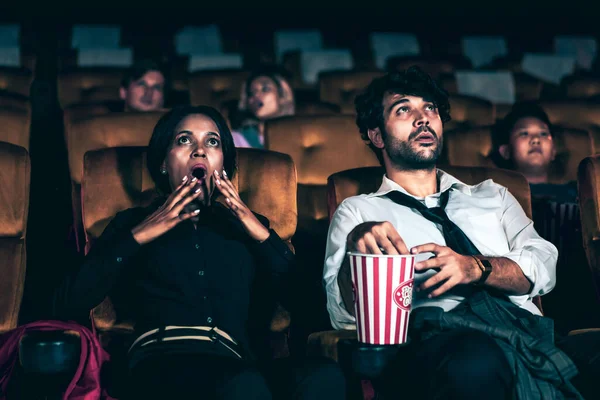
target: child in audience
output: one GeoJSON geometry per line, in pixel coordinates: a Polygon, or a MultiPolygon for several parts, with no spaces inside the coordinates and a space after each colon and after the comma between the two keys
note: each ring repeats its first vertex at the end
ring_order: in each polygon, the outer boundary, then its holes
{"type": "Polygon", "coordinates": [[[237,147],[253,147],[260,148],[264,147],[264,121],[280,117],[294,115],[295,111],[295,101],[292,89],[281,70],[275,67],[265,67],[252,73],[246,81],[242,89],[236,117],[231,118],[234,140],[237,147]]]}
{"type": "Polygon", "coordinates": [[[497,165],[519,171],[525,176],[530,184],[533,198],[546,197],[558,198],[563,201],[576,202],[576,182],[568,182],[564,184],[551,184],[549,178],[554,170],[561,167],[556,159],[555,132],[546,113],[537,103],[524,102],[515,104],[510,112],[496,127],[494,138],[496,142],[495,147],[497,151],[497,165]]]}
{"type": "Polygon", "coordinates": [[[541,236],[555,245],[559,252],[557,275],[560,283],[554,291],[544,298],[544,302],[552,308],[570,310],[568,314],[559,318],[555,317],[558,331],[590,326],[585,304],[595,304],[594,290],[589,284],[590,278],[582,242],[580,213],[577,196],[577,182],[551,183],[551,176],[562,167],[556,151],[557,130],[551,124],[547,115],[540,105],[534,102],[524,102],[515,104],[509,114],[496,125],[494,134],[495,160],[498,166],[519,171],[526,177],[530,185],[534,226],[536,230],[541,236]],[[573,303],[572,307],[567,306],[564,302],[573,303]]]}

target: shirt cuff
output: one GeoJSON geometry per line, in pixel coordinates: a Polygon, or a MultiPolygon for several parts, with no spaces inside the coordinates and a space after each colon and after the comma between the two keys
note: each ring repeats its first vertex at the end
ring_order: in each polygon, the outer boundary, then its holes
{"type": "Polygon", "coordinates": [[[538,271],[533,259],[533,256],[530,251],[523,249],[509,253],[504,256],[517,264],[521,269],[525,277],[531,282],[532,286],[531,292],[525,295],[509,296],[513,302],[518,305],[523,305],[528,300],[536,296],[544,294],[544,286],[547,284],[542,279],[538,279],[538,271]]]}
{"type": "Polygon", "coordinates": [[[279,236],[273,229],[269,229],[270,234],[268,238],[262,242],[255,242],[255,247],[260,254],[264,256],[268,256],[274,254],[274,253],[287,260],[288,261],[294,261],[294,254],[288,246],[279,236]]]}
{"type": "Polygon", "coordinates": [[[532,284],[531,292],[528,295],[532,297],[537,296],[540,288],[536,285],[537,277],[535,265],[533,265],[533,260],[530,253],[526,250],[521,249],[517,251],[512,251],[504,256],[510,260],[514,261],[519,267],[523,273],[532,284]]]}

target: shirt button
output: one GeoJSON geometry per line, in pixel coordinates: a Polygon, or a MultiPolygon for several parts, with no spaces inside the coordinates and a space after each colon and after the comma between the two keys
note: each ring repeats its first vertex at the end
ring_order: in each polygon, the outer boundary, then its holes
{"type": "Polygon", "coordinates": [[[207,300],[208,297],[207,296],[203,296],[203,300],[207,300]]]}
{"type": "Polygon", "coordinates": [[[210,317],[208,317],[206,321],[208,322],[206,323],[210,323],[208,324],[212,323],[212,318],[210,317]]]}
{"type": "Polygon", "coordinates": [[[121,257],[117,257],[116,260],[118,263],[122,262],[122,258],[121,257]]]}
{"type": "Polygon", "coordinates": [[[199,244],[195,244],[195,249],[199,250],[198,249],[200,248],[199,244]]]}
{"type": "Polygon", "coordinates": [[[199,276],[204,276],[204,271],[202,270],[201,269],[198,273],[199,276]]]}

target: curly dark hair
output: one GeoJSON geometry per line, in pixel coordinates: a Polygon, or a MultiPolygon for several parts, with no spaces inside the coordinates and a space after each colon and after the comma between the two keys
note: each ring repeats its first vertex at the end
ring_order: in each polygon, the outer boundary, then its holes
{"type": "Polygon", "coordinates": [[[363,140],[367,141],[381,163],[382,159],[381,150],[373,145],[369,140],[368,133],[369,129],[383,128],[384,123],[383,106],[383,99],[387,93],[408,95],[421,97],[434,103],[438,110],[442,123],[451,121],[448,93],[426,73],[417,66],[412,66],[403,71],[392,72],[373,80],[362,94],[356,96],[355,103],[357,114],[356,122],[363,140]]]}

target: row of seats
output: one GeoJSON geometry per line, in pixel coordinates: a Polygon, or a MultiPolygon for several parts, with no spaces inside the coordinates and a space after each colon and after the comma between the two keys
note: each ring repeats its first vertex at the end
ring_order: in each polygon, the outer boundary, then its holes
{"type": "MultiPolygon", "coordinates": [[[[119,100],[118,90],[124,70],[112,68],[86,68],[60,73],[58,79],[59,100],[63,108],[75,104],[119,100]]],[[[214,70],[210,71],[200,71],[181,78],[172,80],[172,90],[189,93],[191,104],[205,104],[220,107],[223,102],[238,98],[242,85],[250,72],[243,70],[214,70]]],[[[342,105],[342,111],[351,111],[352,101],[357,91],[365,87],[374,78],[382,75],[383,71],[371,70],[369,71],[336,71],[324,72],[320,74],[316,90],[322,101],[342,105]]],[[[566,93],[569,98],[584,98],[600,94],[600,81],[597,77],[581,76],[570,77],[561,88],[549,90],[547,84],[524,73],[514,73],[516,93],[516,100],[536,100],[544,97],[544,93],[566,93]]],[[[437,77],[449,93],[458,95],[458,89],[453,71],[437,77]]],[[[402,63],[402,68],[411,65],[421,65],[428,71],[427,63],[411,58],[409,63],[402,63]]],[[[292,86],[297,89],[307,89],[301,85],[295,85],[297,75],[292,72],[292,86]]]]}
{"type": "MultiPolygon", "coordinates": [[[[92,115],[102,108],[102,103],[120,101],[119,88],[125,70],[116,68],[84,68],[61,73],[58,77],[58,93],[59,101],[63,109],[77,108],[79,115],[85,114],[85,103],[89,109],[88,115],[92,115]]],[[[181,92],[189,92],[189,103],[194,104],[205,104],[220,108],[226,101],[235,101],[239,96],[243,83],[250,72],[242,70],[199,71],[183,78],[173,80],[172,89],[181,92]]],[[[354,113],[353,99],[373,78],[381,76],[383,71],[334,71],[322,73],[312,98],[338,106],[345,113],[354,113]]],[[[13,109],[26,110],[30,108],[28,100],[33,74],[25,70],[0,69],[0,106],[13,109]]],[[[600,78],[587,76],[576,76],[567,78],[561,91],[570,99],[592,97],[600,94],[600,78]]],[[[547,84],[523,73],[514,74],[517,101],[543,99],[547,84]]],[[[452,73],[442,73],[438,77],[444,88],[456,98],[460,98],[455,78],[452,73]]],[[[422,66],[431,73],[436,73],[430,62],[408,57],[408,61],[399,64],[401,68],[415,64],[422,66]]],[[[495,116],[499,117],[510,107],[497,104],[495,116]]],[[[475,101],[470,101],[470,111],[475,101]]]]}
{"type": "MultiPolygon", "coordinates": [[[[118,211],[140,205],[146,205],[155,198],[154,185],[146,169],[145,146],[107,148],[85,152],[81,181],[82,221],[87,249],[91,245],[118,211]]],[[[29,193],[29,157],[26,149],[3,142],[0,146],[0,183],[15,190],[0,193],[1,217],[0,251],[5,267],[0,306],[4,311],[0,320],[0,331],[11,329],[16,323],[24,279],[26,230],[29,193]]],[[[302,195],[303,185],[299,183],[302,175],[298,173],[292,156],[276,152],[253,149],[238,149],[239,172],[233,181],[244,201],[254,210],[269,217],[282,239],[290,241],[301,222],[302,195]]],[[[579,182],[584,242],[597,287],[600,288],[600,267],[597,262],[599,249],[597,237],[600,230],[600,156],[586,157],[579,165],[579,182]]],[[[381,175],[381,168],[373,166],[333,173],[326,177],[328,183],[313,196],[322,196],[326,205],[324,219],[328,220],[339,203],[348,196],[375,190],[381,175]]],[[[489,177],[508,187],[530,216],[531,210],[529,190],[526,180],[519,174],[493,168],[447,167],[448,171],[469,183],[475,183],[489,177]]],[[[95,310],[98,327],[108,329],[115,327],[129,328],[127,321],[120,321],[111,308],[110,301],[95,310]]]]}
{"type": "MultiPolygon", "coordinates": [[[[300,216],[309,223],[323,219],[326,214],[326,205],[322,191],[328,176],[336,171],[379,164],[373,154],[360,138],[353,116],[341,114],[288,117],[270,121],[265,125],[266,148],[291,155],[298,168],[300,216]]],[[[125,146],[146,146],[154,126],[164,112],[144,113],[107,113],[96,117],[73,120],[65,119],[65,136],[72,187],[73,216],[76,228],[81,226],[81,204],[80,187],[82,180],[84,155],[89,151],[105,148],[125,146]]],[[[491,124],[494,120],[494,108],[485,101],[461,97],[452,98],[453,116],[459,119],[445,126],[445,147],[441,164],[471,166],[495,166],[491,158],[492,146],[491,124]]],[[[600,108],[587,105],[557,104],[549,103],[543,105],[555,125],[573,124],[584,129],[565,128],[557,141],[558,156],[562,168],[553,172],[551,179],[556,183],[564,183],[576,178],[578,161],[594,153],[600,145],[597,128],[600,124],[600,108]]],[[[5,110],[0,112],[0,140],[29,149],[29,113],[5,110]]]]}
{"type": "Polygon", "coordinates": [[[26,235],[29,210],[30,178],[30,161],[29,154],[25,148],[12,144],[0,141],[0,184],[3,189],[0,192],[0,261],[0,273],[2,277],[0,281],[0,334],[16,327],[18,320],[25,280],[26,260],[26,235]]]}
{"type": "MultiPolygon", "coordinates": [[[[58,77],[59,98],[62,107],[83,102],[95,102],[118,99],[118,89],[124,72],[124,68],[100,67],[83,67],[62,70],[58,77]]],[[[240,88],[248,73],[244,70],[214,70],[191,73],[179,72],[171,75],[171,89],[178,91],[189,91],[192,104],[216,104],[210,99],[200,97],[212,92],[211,96],[222,102],[231,98],[230,91],[237,97],[240,88]]],[[[435,78],[440,79],[450,93],[458,93],[454,73],[458,70],[470,69],[446,60],[432,59],[420,57],[396,57],[391,60],[390,70],[404,69],[412,65],[418,65],[435,78]]],[[[348,84],[360,87],[365,87],[361,85],[384,72],[373,69],[368,70],[323,72],[316,89],[323,95],[330,92],[327,88],[331,80],[339,87],[335,80],[342,79],[345,83],[341,85],[346,92],[348,84]]],[[[25,96],[29,96],[30,85],[34,77],[32,70],[24,67],[20,68],[2,67],[0,71],[0,90],[25,96]]],[[[560,92],[565,94],[570,98],[590,97],[599,94],[598,77],[583,75],[575,75],[565,79],[560,92]]],[[[514,72],[517,100],[539,99],[548,85],[539,80],[521,72],[514,72]]],[[[294,88],[299,89],[314,88],[301,81],[301,66],[297,60],[290,61],[284,60],[284,65],[292,75],[291,83],[294,88]]]]}

